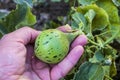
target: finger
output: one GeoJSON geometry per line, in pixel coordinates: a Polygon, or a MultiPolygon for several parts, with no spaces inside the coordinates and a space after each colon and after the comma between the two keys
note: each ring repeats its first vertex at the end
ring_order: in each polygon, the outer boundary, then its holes
{"type": "Polygon", "coordinates": [[[55,66],[54,67],[51,72],[51,76],[52,80],[56,80],[60,79],[60,78],[65,76],[75,65],[79,59],[82,54],[84,50],[82,46],[75,46],[77,47],[73,48],[67,57],[57,65],[55,66]]]}
{"type": "Polygon", "coordinates": [[[87,42],[87,37],[84,35],[79,35],[73,42],[71,45],[71,48],[73,48],[78,45],[84,46],[87,42]]]}
{"type": "MultiPolygon", "coordinates": [[[[73,48],[78,45],[84,46],[87,42],[87,37],[84,35],[79,35],[74,41],[71,46],[71,48],[73,48]]],[[[72,30],[70,26],[65,26],[67,25],[59,27],[56,29],[63,31],[64,32],[68,32],[66,31],[72,30]]]]}
{"type": "Polygon", "coordinates": [[[57,28],[59,30],[63,32],[66,32],[73,29],[69,26],[64,25],[66,26],[61,26],[57,28]]]}
{"type": "Polygon", "coordinates": [[[34,71],[39,77],[41,80],[50,80],[50,72],[49,74],[50,70],[50,69],[48,65],[41,61],[37,59],[33,59],[32,62],[32,67],[34,71]]]}
{"type": "Polygon", "coordinates": [[[31,65],[32,58],[34,54],[34,49],[32,44],[30,44],[26,46],[27,51],[26,58],[26,63],[31,65]]]}
{"type": "Polygon", "coordinates": [[[28,27],[24,27],[22,28],[21,28],[15,31],[5,35],[2,39],[5,39],[11,41],[15,41],[23,43],[25,45],[29,43],[35,42],[34,41],[40,32],[28,27]]]}

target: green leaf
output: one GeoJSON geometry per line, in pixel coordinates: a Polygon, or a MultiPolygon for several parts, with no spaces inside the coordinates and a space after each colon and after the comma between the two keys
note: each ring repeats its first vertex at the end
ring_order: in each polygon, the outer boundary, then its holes
{"type": "Polygon", "coordinates": [[[28,26],[26,25],[30,26],[34,25],[36,21],[36,17],[32,14],[29,7],[25,4],[19,4],[21,5],[17,5],[15,10],[12,10],[9,15],[8,15],[3,19],[0,20],[0,25],[2,25],[2,27],[6,30],[7,34],[9,32],[11,32],[19,28],[19,27],[28,26]]]}
{"type": "Polygon", "coordinates": [[[114,60],[116,58],[117,50],[112,47],[107,45],[104,49],[103,51],[106,56],[108,57],[108,56],[113,58],[114,60]]]}
{"type": "Polygon", "coordinates": [[[113,24],[111,28],[111,30],[113,30],[112,34],[114,35],[116,32],[117,36],[116,34],[115,38],[120,44],[120,24],[113,24]],[[118,35],[117,33],[118,31],[118,35]]]}
{"type": "Polygon", "coordinates": [[[110,66],[103,66],[104,72],[105,70],[105,75],[108,75],[109,77],[110,73],[110,66]]]}
{"type": "Polygon", "coordinates": [[[65,3],[66,1],[66,3],[70,1],[68,0],[64,0],[65,3]]]}
{"type": "Polygon", "coordinates": [[[3,35],[7,33],[8,33],[6,29],[0,24],[0,31],[1,35],[3,35]]]}
{"type": "Polygon", "coordinates": [[[22,22],[15,26],[16,30],[17,29],[24,26],[31,26],[36,23],[36,16],[34,16],[31,12],[31,10],[28,6],[25,18],[23,21],[20,21],[22,22]]]}
{"type": "Polygon", "coordinates": [[[50,0],[53,2],[60,2],[62,0],[50,0]]]}
{"type": "Polygon", "coordinates": [[[77,12],[81,13],[82,14],[87,14],[85,13],[92,9],[93,10],[95,11],[96,15],[93,20],[92,23],[92,31],[97,30],[102,30],[110,24],[109,22],[109,18],[108,15],[105,10],[101,8],[94,4],[93,5],[81,6],[76,8],[77,12]]]}
{"type": "Polygon", "coordinates": [[[89,23],[92,24],[92,20],[93,20],[96,14],[96,12],[92,9],[88,10],[88,11],[85,15],[86,18],[89,23]]]}
{"type": "Polygon", "coordinates": [[[110,23],[113,24],[119,24],[120,22],[119,18],[118,11],[117,7],[115,6],[111,0],[100,0],[96,2],[97,5],[102,8],[106,11],[109,17],[110,23]]]}
{"type": "Polygon", "coordinates": [[[10,13],[8,11],[4,10],[0,10],[0,19],[5,17],[10,13]]]}
{"type": "Polygon", "coordinates": [[[112,0],[113,2],[116,6],[120,6],[120,0],[112,0]]]}
{"type": "Polygon", "coordinates": [[[104,55],[104,59],[105,58],[102,64],[104,65],[111,66],[112,62],[115,60],[117,52],[116,49],[115,49],[108,45],[107,44],[104,48],[104,49],[101,50],[103,55],[104,55]]]}
{"type": "Polygon", "coordinates": [[[33,0],[13,0],[14,2],[18,4],[23,4],[25,3],[30,7],[34,6],[33,5],[33,0]]]}
{"type": "Polygon", "coordinates": [[[6,29],[0,24],[0,39],[4,34],[8,33],[6,29]]]}
{"type": "Polygon", "coordinates": [[[59,79],[62,80],[66,80],[63,78],[59,79]]]}
{"type": "MultiPolygon", "coordinates": [[[[120,35],[120,25],[118,24],[111,24],[113,25],[109,25],[109,29],[105,29],[98,35],[100,39],[97,40],[100,40],[101,39],[101,48],[103,46],[104,47],[109,44],[113,42],[114,38],[115,39],[118,41],[120,41],[120,37],[119,39],[120,35]]],[[[100,43],[100,41],[98,42],[100,43]]],[[[100,44],[99,44],[99,45],[100,45],[100,44]]]]}
{"type": "Polygon", "coordinates": [[[50,21],[45,24],[44,23],[44,27],[42,27],[42,30],[50,29],[54,29],[58,27],[59,26],[61,25],[57,23],[51,20],[52,21],[50,21]]]}
{"type": "Polygon", "coordinates": [[[94,55],[93,58],[91,58],[88,60],[92,63],[100,63],[105,59],[103,54],[101,50],[97,50],[94,55]]]}
{"type": "Polygon", "coordinates": [[[79,71],[75,74],[74,79],[75,80],[103,80],[104,76],[104,71],[103,67],[99,64],[95,63],[86,62],[84,63],[79,67],[79,71]]]}
{"type": "Polygon", "coordinates": [[[71,21],[71,26],[73,30],[78,29],[79,28],[78,24],[74,21],[71,21]]]}
{"type": "Polygon", "coordinates": [[[3,36],[0,32],[0,40],[2,36],[3,36]]]}
{"type": "Polygon", "coordinates": [[[45,0],[33,0],[33,5],[37,6],[38,5],[41,3],[45,3],[47,1],[45,0]]]}
{"type": "Polygon", "coordinates": [[[87,22],[87,26],[83,27],[85,28],[84,31],[84,32],[88,34],[86,34],[89,38],[93,38],[92,31],[92,22],[95,17],[96,13],[93,9],[89,9],[91,10],[87,10],[89,11],[84,14],[86,15],[84,15],[88,23],[87,22]]]}
{"type": "MultiPolygon", "coordinates": [[[[116,25],[111,25],[111,36],[109,36],[109,40],[108,38],[103,45],[109,44],[110,43],[115,39],[118,37],[119,37],[120,29],[120,24],[118,28],[116,25]]],[[[119,39],[118,38],[118,40],[119,40],[119,39]]]]}
{"type": "Polygon", "coordinates": [[[112,24],[112,25],[110,25],[110,29],[108,30],[108,29],[103,31],[103,33],[100,34],[102,38],[104,39],[105,42],[102,45],[104,46],[110,43],[112,43],[115,38],[118,42],[120,41],[120,25],[119,24],[112,24]],[[106,31],[106,32],[105,31],[106,31]],[[104,33],[105,33],[105,34],[104,33]]]}
{"type": "Polygon", "coordinates": [[[83,5],[83,6],[92,4],[96,2],[98,0],[78,0],[78,3],[83,5]]]}
{"type": "MultiPolygon", "coordinates": [[[[72,18],[76,24],[79,29],[84,29],[85,26],[86,28],[86,20],[83,14],[77,12],[73,14],[72,17],[72,18]]],[[[76,27],[76,26],[75,25],[75,27],[76,27]]]]}

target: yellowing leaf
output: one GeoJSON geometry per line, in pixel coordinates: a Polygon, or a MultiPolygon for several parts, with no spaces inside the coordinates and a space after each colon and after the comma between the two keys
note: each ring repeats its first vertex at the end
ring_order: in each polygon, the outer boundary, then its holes
{"type": "Polygon", "coordinates": [[[97,5],[102,8],[106,11],[109,17],[110,22],[111,24],[115,24],[118,23],[119,25],[120,21],[119,18],[118,11],[117,7],[113,4],[112,0],[100,0],[96,2],[97,5]]]}
{"type": "Polygon", "coordinates": [[[77,8],[76,7],[77,12],[84,14],[91,9],[95,11],[96,15],[93,20],[92,23],[92,29],[93,31],[97,29],[97,30],[101,30],[108,26],[109,24],[109,19],[108,15],[105,10],[101,8],[94,4],[93,5],[81,6],[77,8]]]}

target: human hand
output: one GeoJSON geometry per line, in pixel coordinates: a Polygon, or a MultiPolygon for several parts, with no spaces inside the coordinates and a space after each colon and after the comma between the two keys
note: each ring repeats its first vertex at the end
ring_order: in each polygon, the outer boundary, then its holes
{"type": "MultiPolygon", "coordinates": [[[[34,57],[33,58],[34,52],[34,41],[40,32],[27,27],[23,27],[23,28],[17,30],[4,36],[0,41],[0,80],[59,80],[60,78],[65,76],[72,68],[77,62],[82,54],[84,50],[82,46],[84,46],[85,45],[87,41],[86,36],[82,35],[77,37],[72,44],[71,47],[70,53],[68,54],[66,58],[59,63],[55,65],[49,65],[39,60],[34,57]]],[[[66,31],[68,28],[63,27],[59,27],[59,30],[66,31]]]]}

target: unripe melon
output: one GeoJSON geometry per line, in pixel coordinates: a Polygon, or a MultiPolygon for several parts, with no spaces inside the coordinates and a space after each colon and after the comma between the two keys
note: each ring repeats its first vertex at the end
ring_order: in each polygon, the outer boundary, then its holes
{"type": "Polygon", "coordinates": [[[59,62],[64,59],[64,58],[67,54],[69,52],[69,48],[71,43],[71,41],[79,34],[71,35],[71,32],[70,35],[67,33],[63,33],[63,32],[56,29],[47,29],[49,30],[42,31],[38,36],[35,42],[35,47],[34,52],[35,50],[35,55],[36,57],[44,62],[54,64],[59,62]]]}

